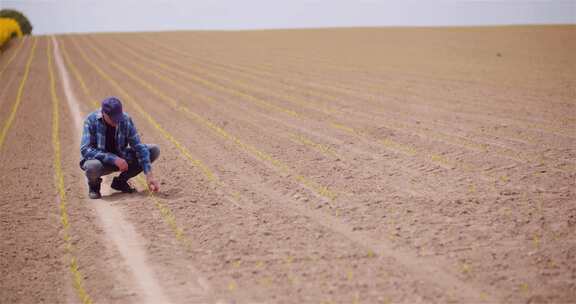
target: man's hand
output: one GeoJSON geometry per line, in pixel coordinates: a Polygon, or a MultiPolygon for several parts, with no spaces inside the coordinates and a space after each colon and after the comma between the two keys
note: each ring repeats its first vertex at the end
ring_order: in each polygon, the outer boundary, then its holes
{"type": "Polygon", "coordinates": [[[114,162],[114,164],[118,167],[121,172],[127,171],[128,170],[128,166],[127,162],[123,159],[119,157],[117,157],[114,162]]]}
{"type": "Polygon", "coordinates": [[[159,190],[159,185],[158,183],[151,172],[149,172],[146,176],[149,189],[152,192],[158,192],[159,190]]]}

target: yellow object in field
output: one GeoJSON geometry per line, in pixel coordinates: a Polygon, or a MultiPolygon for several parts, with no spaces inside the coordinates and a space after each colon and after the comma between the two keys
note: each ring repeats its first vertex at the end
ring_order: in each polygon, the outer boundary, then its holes
{"type": "Polygon", "coordinates": [[[13,37],[22,37],[22,32],[19,25],[16,20],[9,18],[0,18],[0,46],[1,46],[8,41],[13,37]]]}

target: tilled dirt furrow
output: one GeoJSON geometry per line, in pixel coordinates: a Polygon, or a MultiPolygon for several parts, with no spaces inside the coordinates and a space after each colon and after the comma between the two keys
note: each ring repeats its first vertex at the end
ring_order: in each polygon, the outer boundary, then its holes
{"type": "Polygon", "coordinates": [[[3,50],[2,55],[0,59],[0,76],[4,73],[10,62],[14,60],[14,56],[15,57],[19,55],[22,48],[26,43],[28,37],[25,37],[21,39],[16,39],[12,40],[11,44],[7,49],[3,50]]]}
{"type": "MultiPolygon", "coordinates": [[[[218,62],[213,61],[206,63],[204,57],[201,59],[190,60],[191,55],[178,49],[171,48],[170,46],[161,44],[153,40],[147,39],[146,42],[151,44],[157,46],[156,50],[166,50],[170,52],[167,55],[171,53],[191,63],[202,65],[212,69],[216,67],[219,70],[224,70],[224,73],[228,73],[232,71],[240,72],[240,77],[244,77],[251,75],[251,81],[257,80],[258,81],[266,80],[266,84],[270,84],[271,79],[273,80],[274,76],[279,75],[278,70],[273,73],[261,73],[259,74],[252,70],[239,69],[234,66],[224,65],[218,62]],[[253,77],[255,73],[257,77],[253,77]]],[[[514,106],[511,108],[500,108],[494,109],[488,108],[486,114],[493,116],[505,115],[503,118],[515,120],[519,117],[518,113],[506,114],[509,112],[513,112],[519,108],[514,106]]],[[[328,91],[333,96],[354,96],[356,99],[360,91],[335,89],[334,87],[328,86],[324,86],[323,89],[328,91]]],[[[414,96],[414,92],[433,92],[438,91],[436,87],[423,87],[422,84],[429,85],[431,81],[419,81],[419,87],[411,86],[412,91],[403,93],[414,96]]],[[[475,115],[482,112],[481,108],[486,107],[487,103],[477,103],[471,104],[467,101],[474,101],[473,96],[468,95],[463,101],[468,104],[468,109],[473,109],[475,115]]],[[[556,123],[558,118],[557,115],[565,113],[557,112],[548,122],[544,121],[540,122],[534,121],[526,121],[527,125],[533,125],[537,127],[539,123],[543,124],[543,128],[550,128],[544,125],[547,123],[556,123]]],[[[293,88],[299,88],[306,91],[310,89],[309,83],[301,82],[293,88]]],[[[457,101],[453,100],[448,103],[448,105],[452,106],[451,111],[454,111],[453,105],[462,103],[461,99],[457,101]]],[[[496,99],[491,97],[492,103],[487,105],[496,105],[500,103],[500,101],[495,93],[496,99]]],[[[435,104],[439,101],[446,102],[446,96],[443,96],[441,100],[435,95],[435,104]]],[[[382,85],[373,86],[378,88],[377,92],[382,92],[386,91],[382,85]]],[[[538,119],[545,117],[545,112],[539,111],[538,119]]],[[[474,88],[462,88],[469,92],[475,92],[474,88]]],[[[302,73],[298,73],[296,77],[300,80],[302,77],[302,73]]],[[[488,97],[484,95],[480,97],[484,101],[488,97]]],[[[286,85],[286,78],[282,78],[282,82],[286,85]]],[[[426,97],[430,98],[434,97],[427,93],[426,97]]],[[[316,85],[315,90],[318,90],[318,85],[316,85]]],[[[294,82],[294,79],[289,79],[293,82],[294,82]]],[[[533,107],[532,113],[535,112],[533,107]]],[[[410,84],[414,84],[413,80],[410,84]]],[[[562,126],[565,130],[566,126],[562,126]]],[[[318,79],[319,77],[314,78],[318,79]]]]}
{"type": "MultiPolygon", "coordinates": [[[[337,75],[341,78],[347,78],[345,83],[353,83],[371,73],[375,68],[373,64],[369,67],[365,68],[361,68],[355,67],[358,72],[352,73],[345,73],[339,72],[332,70],[323,70],[324,75],[318,78],[324,79],[332,77],[333,75],[337,75]],[[351,77],[345,77],[349,75],[351,77]]],[[[390,75],[386,79],[386,83],[398,83],[399,78],[401,78],[405,75],[412,69],[412,72],[419,68],[410,67],[407,65],[403,67],[397,67],[393,70],[383,73],[383,75],[390,75]]],[[[303,66],[307,67],[301,69],[306,71],[313,70],[316,65],[312,65],[309,63],[314,62],[313,56],[308,56],[304,59],[300,59],[306,64],[303,66]]],[[[438,75],[430,76],[426,74],[420,75],[426,77],[425,83],[431,83],[435,81],[442,81],[442,77],[446,76],[439,77],[438,75]]],[[[283,63],[290,60],[290,54],[286,54],[286,56],[282,56],[283,60],[279,61],[283,63]]],[[[507,87],[505,83],[499,83],[490,85],[499,85],[509,88],[516,88],[509,85],[507,87]]],[[[302,49],[294,48],[289,48],[292,53],[297,52],[302,49]]],[[[342,61],[337,65],[333,63],[331,64],[335,67],[342,67],[342,61]]],[[[529,98],[524,97],[520,99],[524,102],[529,101],[529,98]]],[[[358,82],[359,85],[354,86],[360,86],[368,81],[364,80],[362,82],[358,82]]],[[[541,96],[543,98],[548,98],[550,97],[549,93],[541,96]]],[[[453,79],[462,85],[463,82],[459,79],[453,79]]],[[[271,57],[267,54],[263,54],[264,58],[271,57]]],[[[566,57],[566,53],[560,56],[560,60],[562,60],[562,56],[566,57]]],[[[525,92],[529,91],[522,87],[523,91],[518,92],[525,92]]],[[[533,90],[541,87],[537,86],[539,87],[530,88],[530,90],[533,90]]],[[[375,74],[376,77],[382,77],[382,73],[381,75],[375,74]]],[[[322,51],[327,55],[331,52],[322,51]]],[[[542,99],[536,99],[539,104],[542,99]]],[[[234,60],[238,60],[239,58],[234,57],[234,60]]],[[[391,59],[394,55],[398,55],[393,53],[391,59]]],[[[388,69],[392,66],[387,66],[388,69]]],[[[389,51],[388,49],[383,52],[389,51]]],[[[213,50],[212,53],[216,53],[213,50]]],[[[270,51],[269,49],[265,51],[270,51]]],[[[361,59],[360,57],[356,59],[361,59]]],[[[476,89],[472,91],[477,91],[476,89]]],[[[554,43],[558,41],[554,41],[554,43]]],[[[249,52],[246,54],[250,54],[249,52]]],[[[485,80],[489,78],[483,79],[485,80]]],[[[302,64],[299,65],[302,66],[302,64]]]]}
{"type": "MultiPolygon", "coordinates": [[[[497,114],[508,114],[501,111],[509,112],[518,110],[518,107],[501,108],[500,96],[506,96],[508,92],[504,91],[498,92],[501,94],[494,94],[492,99],[499,102],[488,104],[484,102],[487,96],[485,92],[485,86],[481,88],[482,91],[473,87],[462,87],[463,81],[456,81],[461,86],[456,86],[445,83],[443,79],[436,77],[423,78],[427,76],[423,74],[419,75],[418,74],[412,75],[406,74],[406,71],[396,68],[380,75],[394,75],[392,81],[387,81],[372,88],[376,88],[376,92],[379,92],[382,86],[392,82],[396,84],[403,81],[410,83],[411,93],[427,91],[437,92],[436,87],[439,86],[450,86],[452,92],[459,89],[466,90],[467,98],[463,100],[467,102],[470,100],[476,100],[475,106],[488,107],[500,106],[497,109],[497,114]],[[481,92],[481,95],[470,95],[470,93],[474,93],[476,92],[481,92]],[[435,87],[425,87],[433,83],[435,87]],[[415,77],[403,79],[407,76],[417,76],[415,77]],[[420,86],[414,86],[415,84],[420,86]]],[[[282,67],[274,72],[278,75],[286,76],[289,70],[296,71],[298,80],[299,80],[309,72],[312,70],[310,64],[312,57],[307,57],[300,61],[299,66],[295,69],[292,67],[282,67]],[[278,73],[278,71],[283,71],[283,73],[278,73]]],[[[374,79],[363,79],[364,75],[358,74],[346,80],[348,85],[352,83],[354,84],[351,88],[358,88],[373,83],[374,79]],[[362,82],[357,81],[362,79],[362,82]]],[[[343,73],[338,73],[337,69],[342,68],[342,64],[337,64],[331,63],[331,66],[335,68],[336,70],[326,71],[328,70],[322,71],[324,74],[317,74],[311,81],[325,80],[333,75],[340,75],[343,73]]],[[[182,41],[166,43],[160,43],[166,39],[159,38],[158,42],[144,36],[141,38],[145,38],[149,44],[159,45],[163,48],[171,49],[170,46],[176,44],[182,44],[182,41]]],[[[531,96],[517,96],[523,100],[523,109],[530,105],[531,102],[540,103],[539,109],[542,110],[540,99],[529,97],[531,96]]],[[[214,56],[214,52],[199,53],[206,50],[200,49],[196,49],[195,52],[203,56],[202,58],[214,56]]],[[[281,55],[283,59],[282,63],[290,62],[292,58],[289,53],[281,55]]],[[[259,64],[261,65],[251,67],[251,71],[245,71],[251,73],[255,73],[254,69],[259,70],[263,68],[264,64],[259,64]]],[[[371,66],[370,68],[366,67],[362,69],[365,75],[367,71],[370,71],[375,67],[371,66]]],[[[235,63],[242,59],[246,60],[246,58],[240,58],[236,57],[230,60],[235,63]]],[[[557,116],[548,121],[553,124],[557,122],[557,116]]],[[[178,54],[180,58],[185,58],[188,56],[183,56],[184,52],[179,52],[178,54]]],[[[546,115],[546,113],[540,113],[541,115],[535,118],[540,119],[546,115]]],[[[512,116],[508,115],[509,118],[517,119],[518,115],[512,116]]],[[[509,98],[507,99],[503,99],[503,101],[508,103],[512,100],[509,98]]],[[[526,90],[517,92],[524,94],[526,90]]],[[[446,93],[441,98],[446,99],[446,93]]],[[[532,114],[536,108],[532,108],[532,114]]],[[[528,114],[531,112],[526,112],[523,114],[528,114]]],[[[550,110],[548,107],[544,110],[550,110]]],[[[427,96],[432,97],[429,93],[427,96]]],[[[466,83],[470,85],[474,83],[466,83]]],[[[557,113],[561,115],[565,113],[557,113]]],[[[365,90],[369,90],[367,87],[365,90]]]]}
{"type": "Polygon", "coordinates": [[[420,92],[433,92],[425,97],[432,98],[435,104],[439,101],[451,106],[452,110],[460,110],[453,105],[464,104],[478,112],[508,119],[528,122],[535,127],[540,126],[553,130],[573,124],[570,120],[566,119],[558,121],[558,115],[564,116],[566,110],[573,111],[569,104],[562,102],[563,96],[559,94],[556,98],[560,100],[555,102],[553,107],[545,108],[538,98],[545,98],[550,96],[531,96],[513,88],[502,89],[492,86],[488,92],[485,86],[461,81],[439,80],[422,75],[417,77],[408,78],[399,70],[390,72],[390,79],[375,78],[358,81],[360,77],[347,77],[346,81],[340,80],[336,83],[318,83],[319,79],[324,80],[335,72],[329,71],[322,71],[314,75],[303,73],[305,66],[297,68],[276,67],[267,65],[249,66],[244,68],[240,67],[222,65],[216,62],[210,62],[205,64],[216,65],[235,70],[258,77],[276,78],[286,81],[299,82],[305,85],[330,95],[347,96],[351,94],[355,96],[359,93],[370,93],[369,97],[378,94],[394,92],[409,96],[419,95],[420,92]],[[510,103],[512,94],[526,101],[520,109],[517,104],[510,103]],[[294,74],[293,78],[286,78],[286,72],[292,70],[294,74]],[[488,98],[492,103],[484,103],[488,98]],[[277,77],[284,74],[284,78],[277,77]],[[466,95],[465,99],[459,98],[466,95]]]}
{"type": "MultiPolygon", "coordinates": [[[[431,96],[427,95],[418,96],[412,93],[396,92],[392,89],[379,88],[377,95],[367,94],[365,89],[356,91],[348,89],[329,93],[321,92],[316,88],[312,89],[301,86],[284,86],[274,91],[279,92],[285,91],[290,94],[299,94],[311,101],[332,104],[331,111],[338,114],[347,113],[353,115],[358,115],[364,113],[373,115],[377,113],[380,118],[386,121],[385,126],[394,129],[400,129],[406,132],[416,133],[421,132],[433,138],[463,147],[485,146],[490,147],[492,142],[498,139],[493,136],[485,142],[478,142],[479,139],[490,135],[485,128],[480,132],[476,131],[474,141],[463,143],[451,140],[450,136],[455,130],[453,125],[440,124],[436,121],[432,121],[425,117],[415,120],[414,111],[407,112],[407,95],[412,101],[425,100],[434,102],[434,110],[437,111],[436,103],[439,99],[430,100],[431,96]],[[339,100],[354,100],[355,107],[351,108],[349,103],[339,103],[343,106],[335,107],[339,100]],[[391,104],[399,96],[403,98],[396,108],[391,104]],[[402,122],[398,118],[405,122],[411,122],[410,128],[402,127],[402,122]],[[362,106],[357,106],[363,101],[362,106]]],[[[567,139],[563,136],[543,132],[534,122],[528,122],[514,123],[512,131],[521,132],[519,139],[526,140],[535,147],[534,143],[544,140],[552,144],[558,143],[548,137],[567,139]]],[[[564,120],[561,116],[569,117],[573,110],[560,110],[554,116],[555,122],[564,120]]],[[[560,130],[565,132],[576,126],[569,124],[564,124],[549,129],[553,132],[560,130]]],[[[471,110],[469,106],[465,106],[461,110],[473,116],[467,115],[468,120],[477,118],[477,111],[471,110]]],[[[410,108],[419,107],[428,112],[431,108],[425,104],[416,104],[410,108]]],[[[523,150],[516,150],[516,146],[512,145],[507,147],[518,154],[523,150]]],[[[264,87],[271,88],[275,82],[267,82],[264,87]]],[[[450,101],[459,108],[460,101],[450,101]]],[[[236,75],[236,77],[245,78],[245,73],[236,75]]],[[[539,114],[550,107],[535,111],[539,114]]],[[[448,109],[448,113],[458,114],[452,109],[448,109]]],[[[437,88],[419,90],[424,91],[438,90],[437,88]]],[[[499,124],[508,128],[510,123],[499,124]]],[[[255,83],[254,78],[250,78],[249,83],[255,83]]],[[[279,83],[285,84],[286,80],[281,79],[279,83]]],[[[574,134],[567,132],[569,137],[574,134]]],[[[272,78],[267,76],[267,80],[272,78]]],[[[451,115],[446,117],[451,119],[451,115]]],[[[548,127],[543,127],[545,131],[548,127]]]]}
{"type": "Polygon", "coordinates": [[[18,74],[13,71],[18,71],[23,62],[28,50],[32,45],[30,43],[30,39],[23,39],[18,41],[18,44],[2,54],[2,59],[0,63],[0,78],[3,82],[11,76],[15,74],[18,74]]]}
{"type": "MultiPolygon", "coordinates": [[[[27,47],[31,52],[26,52],[25,56],[28,60],[33,55],[27,81],[24,87],[20,105],[0,152],[2,156],[0,186],[2,190],[0,230],[2,231],[2,245],[0,251],[0,303],[13,303],[66,302],[68,294],[68,275],[63,241],[60,235],[60,219],[52,164],[53,152],[50,144],[51,132],[51,112],[50,100],[45,98],[49,93],[46,53],[47,39],[42,37],[28,40],[32,48],[27,47]]],[[[16,73],[20,76],[25,74],[26,64],[20,64],[21,72],[16,73]]],[[[11,90],[18,91],[18,87],[12,86],[11,90]]],[[[22,77],[18,77],[19,83],[22,77]]]]}
{"type": "Polygon", "coordinates": [[[0,106],[3,109],[0,113],[0,121],[2,121],[1,127],[3,127],[10,115],[18,94],[18,87],[21,83],[23,74],[21,71],[25,71],[27,61],[33,44],[32,39],[25,41],[23,41],[18,52],[19,53],[11,54],[12,60],[5,64],[0,71],[5,71],[0,74],[1,87],[0,98],[0,106]]]}
{"type": "MultiPolygon", "coordinates": [[[[12,89],[6,93],[2,93],[6,99],[1,101],[0,102],[3,106],[3,110],[1,114],[3,119],[0,125],[0,148],[3,146],[9,134],[15,119],[17,117],[23,96],[28,80],[35,52],[35,46],[37,46],[37,39],[34,39],[30,49],[25,56],[25,61],[20,64],[16,69],[18,76],[13,84],[12,89]]],[[[5,88],[9,90],[9,87],[5,88]]]]}

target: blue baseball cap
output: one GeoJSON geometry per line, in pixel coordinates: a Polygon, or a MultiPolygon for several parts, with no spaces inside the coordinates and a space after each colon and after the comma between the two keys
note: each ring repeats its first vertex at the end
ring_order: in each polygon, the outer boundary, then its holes
{"type": "Polygon", "coordinates": [[[122,103],[121,102],[118,98],[114,97],[109,97],[105,99],[104,99],[101,104],[102,112],[107,114],[115,123],[117,123],[121,121],[123,117],[122,103]]]}

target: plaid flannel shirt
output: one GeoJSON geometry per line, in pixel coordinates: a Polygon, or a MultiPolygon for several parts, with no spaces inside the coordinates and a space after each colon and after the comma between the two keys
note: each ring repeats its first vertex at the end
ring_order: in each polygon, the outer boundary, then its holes
{"type": "Polygon", "coordinates": [[[95,159],[100,160],[103,164],[115,166],[114,162],[119,156],[129,162],[134,161],[134,153],[145,174],[151,171],[151,165],[148,147],[140,141],[140,138],[132,120],[126,113],[123,113],[123,118],[118,124],[116,128],[116,149],[118,155],[105,151],[106,141],[106,125],[100,109],[89,114],[86,118],[84,123],[80,149],[82,158],[80,163],[81,167],[86,160],[95,159]]]}

